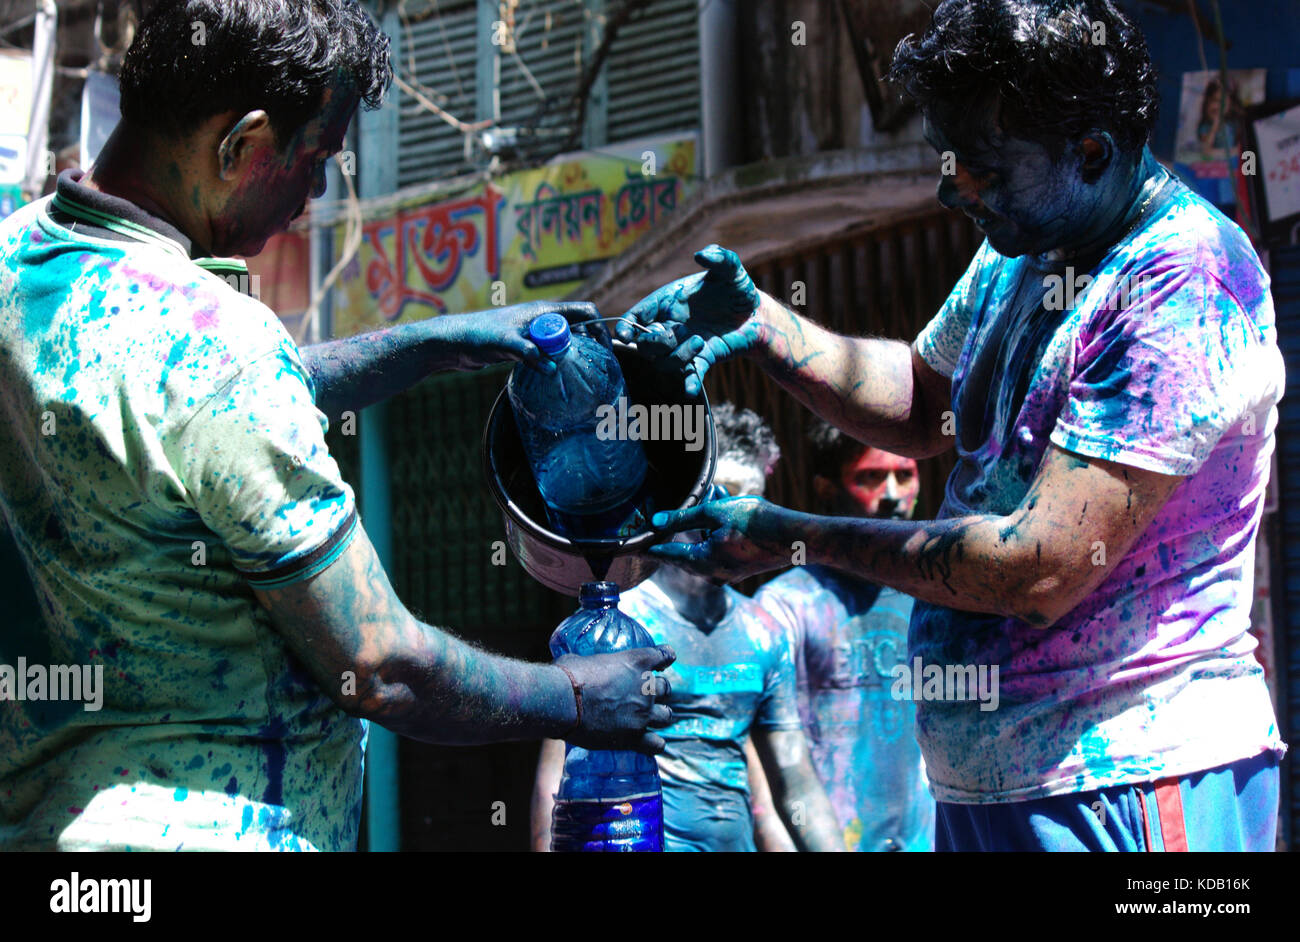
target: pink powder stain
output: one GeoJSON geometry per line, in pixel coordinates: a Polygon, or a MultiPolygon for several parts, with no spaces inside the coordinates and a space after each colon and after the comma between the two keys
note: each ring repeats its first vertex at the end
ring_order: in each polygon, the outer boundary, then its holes
{"type": "Polygon", "coordinates": [[[128,279],[135,281],[157,294],[175,287],[167,283],[151,272],[143,272],[129,265],[123,265],[120,273],[128,279]]]}
{"type": "Polygon", "coordinates": [[[43,235],[38,231],[32,231],[30,238],[31,243],[36,244],[42,244],[44,240],[43,235]]]}
{"type": "Polygon", "coordinates": [[[199,310],[193,314],[192,321],[195,330],[200,331],[204,331],[218,326],[219,320],[216,310],[199,310]]]}

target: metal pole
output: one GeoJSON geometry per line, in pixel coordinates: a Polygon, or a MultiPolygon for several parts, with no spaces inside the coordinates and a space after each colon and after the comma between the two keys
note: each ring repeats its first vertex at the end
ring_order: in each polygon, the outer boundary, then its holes
{"type": "Polygon", "coordinates": [[[740,109],[736,90],[739,86],[736,51],[737,37],[737,13],[735,0],[699,0],[699,47],[701,98],[702,176],[710,178],[735,165],[739,159],[740,109]]]}
{"type": "Polygon", "coordinates": [[[56,65],[58,10],[54,0],[40,0],[35,17],[32,68],[33,97],[27,138],[28,144],[26,171],[22,187],[24,198],[30,201],[41,197],[48,177],[54,168],[47,158],[48,136],[53,80],[56,65]]]}
{"type": "MultiPolygon", "coordinates": [[[[365,409],[360,419],[361,503],[366,531],[385,570],[390,568],[392,557],[391,508],[387,446],[387,402],[365,409]]],[[[365,795],[368,829],[367,849],[371,851],[396,851],[400,849],[400,818],[398,764],[398,736],[372,722],[367,745],[365,795]]]]}

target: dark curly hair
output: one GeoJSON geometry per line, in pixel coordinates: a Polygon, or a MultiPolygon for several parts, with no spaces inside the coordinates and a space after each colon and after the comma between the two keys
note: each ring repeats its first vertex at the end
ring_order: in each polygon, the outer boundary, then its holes
{"type": "Polygon", "coordinates": [[[160,0],[145,18],[125,58],[120,76],[122,117],[134,127],[173,135],[189,133],[211,116],[234,110],[241,114],[258,109],[267,111],[280,146],[320,110],[325,92],[342,71],[368,108],[378,108],[391,82],[390,42],[356,0],[160,0]]]}
{"type": "Polygon", "coordinates": [[[857,458],[869,447],[846,434],[833,425],[823,420],[817,419],[809,427],[806,436],[809,447],[810,466],[814,475],[824,477],[837,483],[840,479],[841,470],[847,461],[857,458]]]}
{"type": "Polygon", "coordinates": [[[922,36],[909,35],[897,45],[890,77],[923,107],[938,101],[970,105],[992,92],[1001,100],[1004,130],[1045,144],[1059,157],[1067,143],[1094,129],[1109,130],[1122,150],[1136,150],[1146,144],[1155,121],[1158,102],[1157,81],[1146,43],[1139,29],[1109,0],[946,0],[935,10],[931,26],[922,36]]]}
{"type": "Polygon", "coordinates": [[[712,411],[719,459],[726,457],[752,467],[759,468],[765,476],[770,474],[780,458],[781,451],[772,430],[758,414],[748,409],[737,410],[731,402],[721,402],[712,406],[712,411]]]}

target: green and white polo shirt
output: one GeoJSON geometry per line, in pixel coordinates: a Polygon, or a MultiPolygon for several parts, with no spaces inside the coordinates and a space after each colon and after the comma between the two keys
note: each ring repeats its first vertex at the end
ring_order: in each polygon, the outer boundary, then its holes
{"type": "Polygon", "coordinates": [[[314,389],[294,343],[272,311],[222,278],[240,263],[194,259],[182,233],[125,201],[82,187],[75,173],[62,175],[55,195],[23,208],[0,224],[0,500],[41,602],[44,624],[0,631],[0,847],[7,849],[354,849],[359,820],[365,724],[341,712],[296,662],[254,596],[253,587],[282,586],[310,577],[331,564],[348,545],[357,526],[354,497],[324,445],[325,417],[314,407],[314,389]],[[86,683],[73,691],[70,671],[86,683]]]}

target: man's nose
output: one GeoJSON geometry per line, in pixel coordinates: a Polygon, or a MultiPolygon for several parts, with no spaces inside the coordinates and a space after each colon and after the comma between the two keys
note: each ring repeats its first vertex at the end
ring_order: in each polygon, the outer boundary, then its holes
{"type": "Polygon", "coordinates": [[[901,490],[898,484],[896,476],[892,473],[886,478],[885,493],[885,497],[890,500],[897,501],[901,490]]]}

